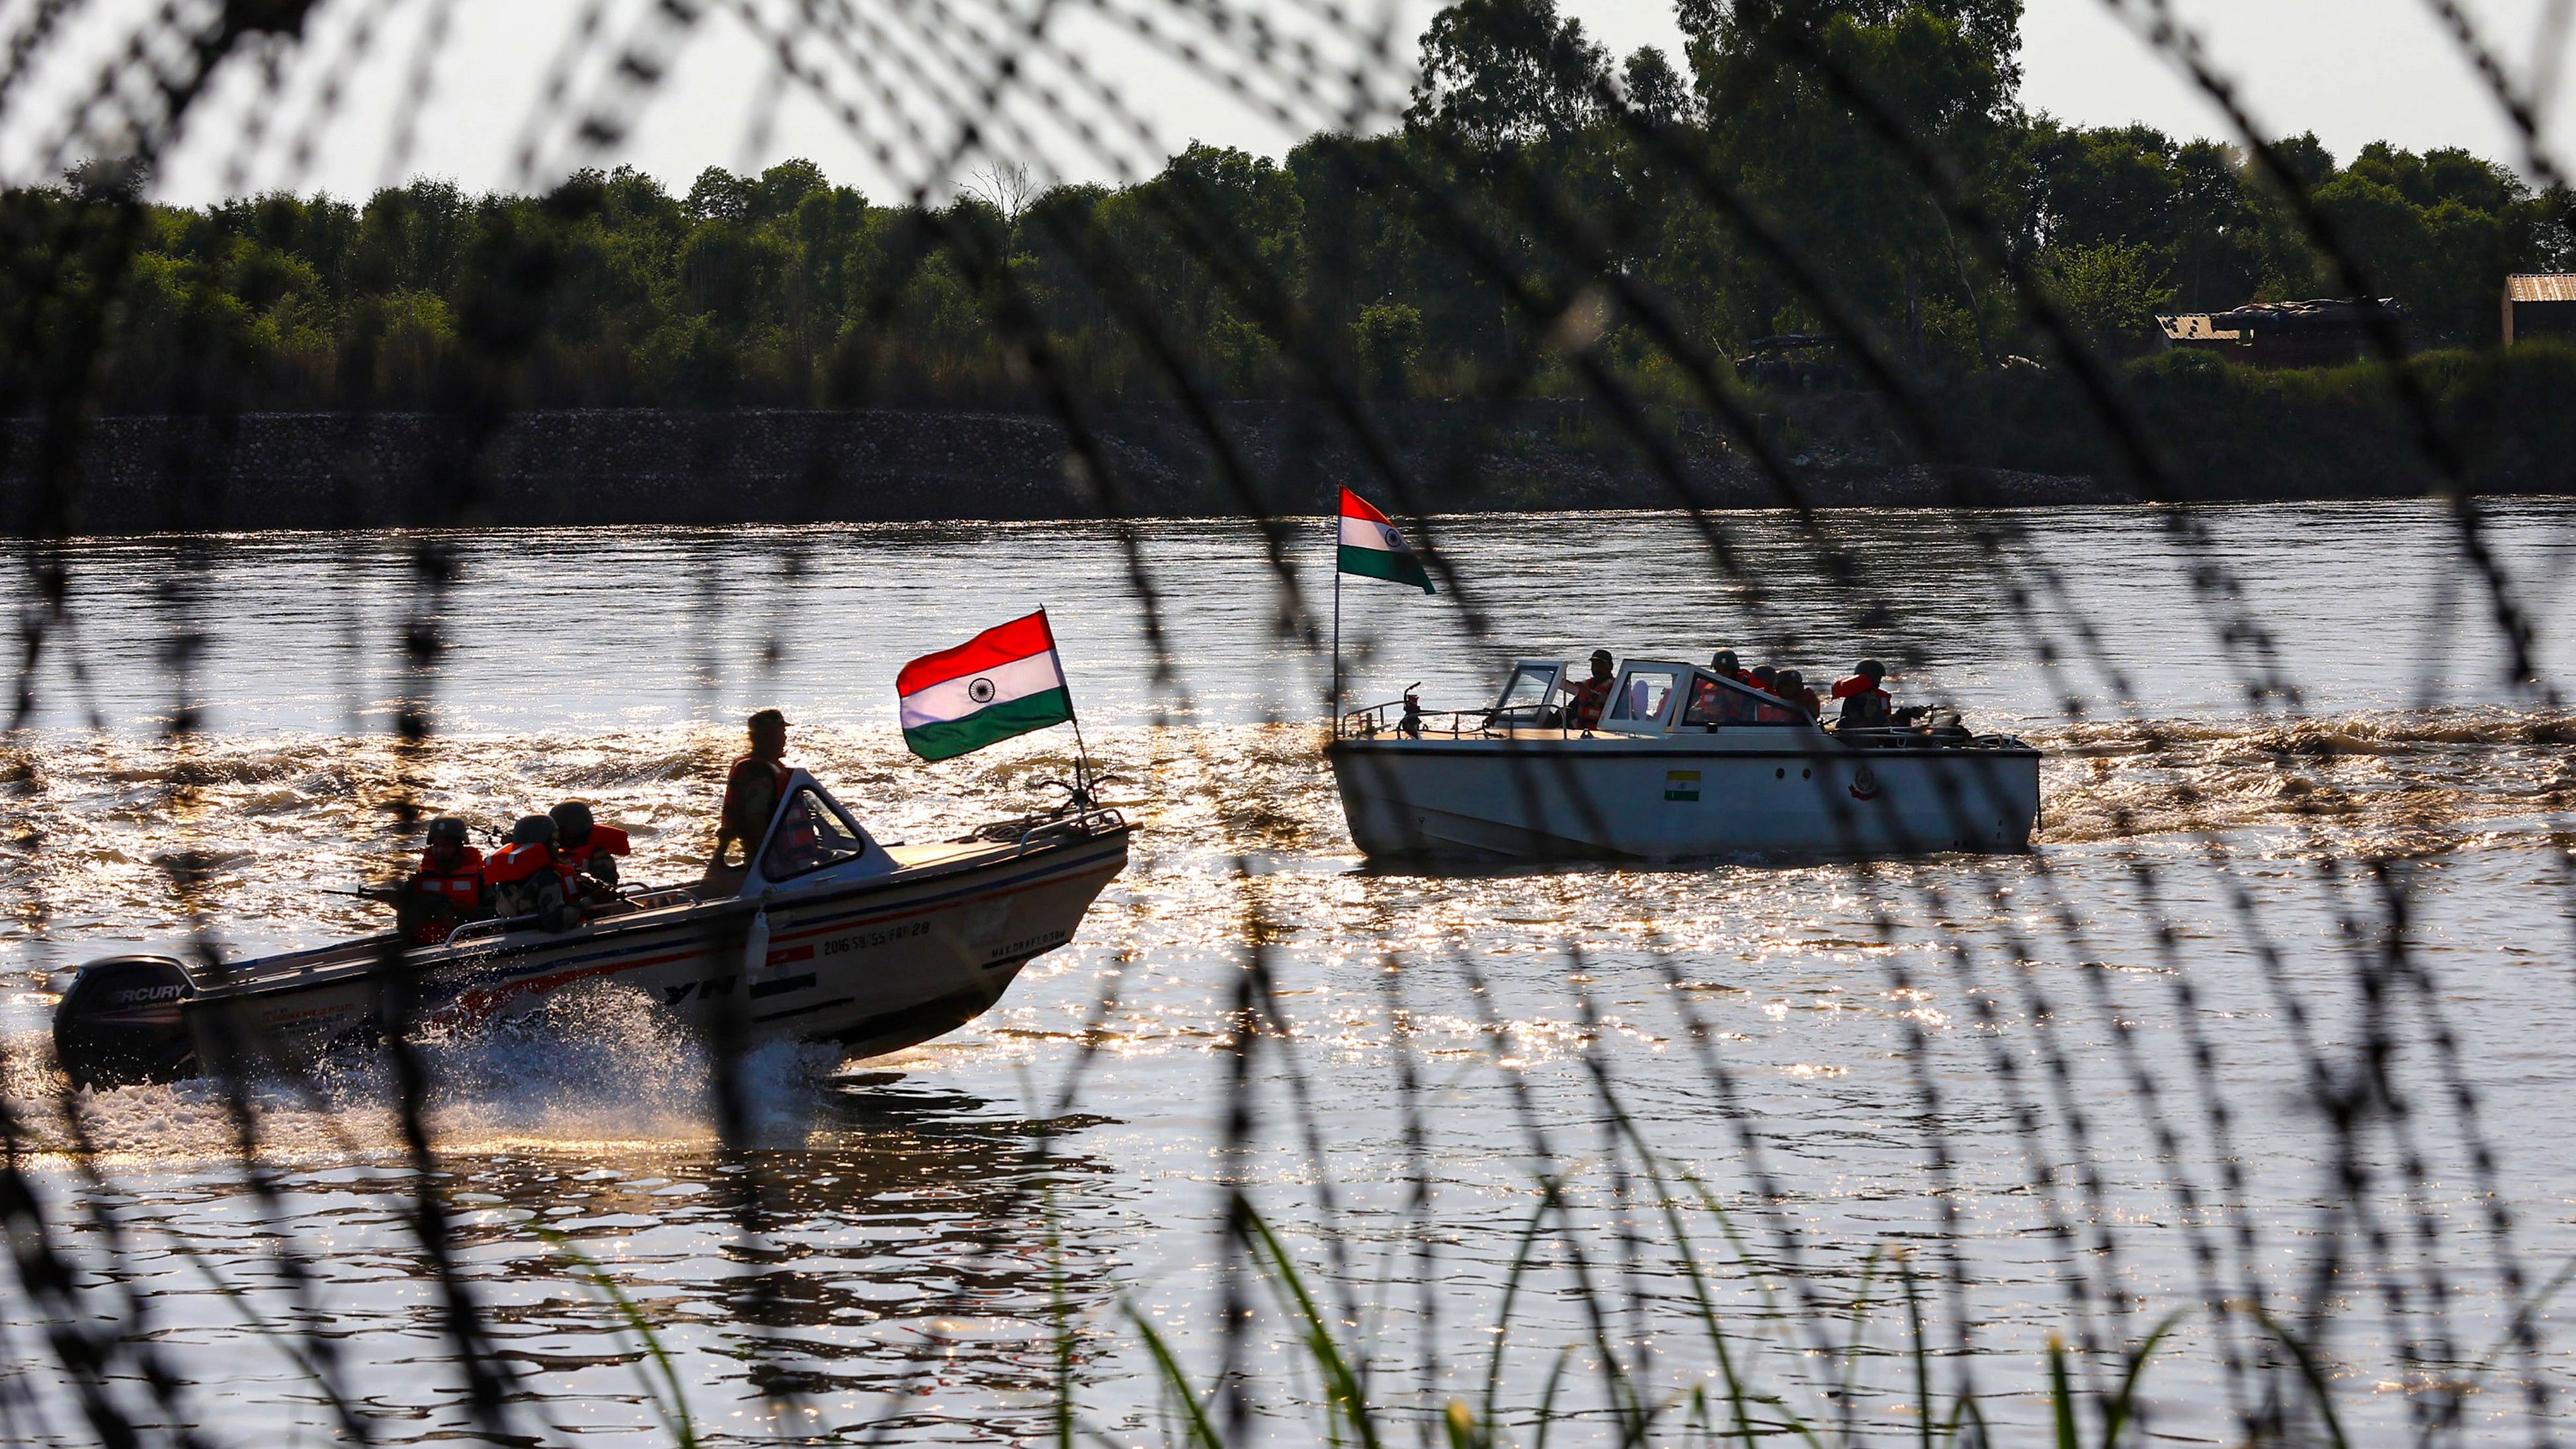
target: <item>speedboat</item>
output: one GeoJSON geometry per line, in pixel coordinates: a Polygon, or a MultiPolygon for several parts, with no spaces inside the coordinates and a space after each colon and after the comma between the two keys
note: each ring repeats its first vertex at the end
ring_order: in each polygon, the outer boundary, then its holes
{"type": "Polygon", "coordinates": [[[794,770],[767,832],[746,866],[684,887],[625,887],[568,930],[535,916],[465,923],[436,945],[416,946],[393,934],[239,961],[187,950],[112,955],[81,966],[55,1011],[56,1055],[75,1085],[101,1088],[220,1072],[303,1069],[337,1056],[376,1050],[395,1021],[421,1039],[480,1030],[535,1013],[557,994],[582,983],[620,983],[737,1049],[784,1037],[838,1042],[860,1057],[897,1050],[947,1033],[991,1008],[1030,959],[1069,943],[1091,904],[1127,861],[1130,826],[1077,786],[1062,809],[990,825],[945,844],[880,844],[807,772],[794,770]]]}
{"type": "Polygon", "coordinates": [[[2027,849],[2040,819],[2039,751],[2016,737],[1970,733],[1948,712],[1925,712],[1920,722],[1869,728],[1830,728],[1774,695],[1689,663],[1647,660],[1628,661],[1596,726],[1571,728],[1571,697],[1580,673],[1562,661],[1519,660],[1491,708],[1428,715],[1390,702],[1340,713],[1328,749],[1352,838],[1372,859],[1459,855],[1540,861],[1572,859],[1673,860],[1743,853],[1846,857],[2027,849]]]}

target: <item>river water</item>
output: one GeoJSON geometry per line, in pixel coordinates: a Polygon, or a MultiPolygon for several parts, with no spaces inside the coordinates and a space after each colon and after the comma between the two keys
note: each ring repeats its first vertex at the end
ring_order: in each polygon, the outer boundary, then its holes
{"type": "MultiPolygon", "coordinates": [[[[1151,1324],[1224,1432],[1285,1444],[1325,1434],[1327,1393],[1277,1272],[1256,1270],[1224,1234],[1231,1184],[1273,1225],[1373,1404],[1410,1443],[1453,1401],[1515,1442],[1616,1443],[1628,1412],[1668,1443],[1737,1424],[1714,1344],[1723,1341],[1754,1426],[1915,1443],[1926,1402],[1946,1429],[1965,1390],[2003,1438],[2047,1433],[2052,1337],[2078,1386],[2116,1387],[2120,1352],[2174,1320],[2141,1381],[2153,1434],[2224,1442],[2269,1400],[2294,1429],[2318,1424],[2304,1352],[2346,1432],[2525,1439],[2568,1416],[2569,1341],[2545,1292],[2576,1250],[2569,855],[2576,714],[2513,678],[2486,587],[2432,508],[2340,506],[1995,515],[1728,516],[1716,542],[1677,514],[1444,519],[1454,585],[1435,598],[1355,579],[1340,615],[1349,697],[1481,704],[1511,657],[1740,652],[1830,676],[1865,652],[1899,661],[1898,688],[2046,746],[2046,829],[2033,855],[1859,866],[1737,861],[1667,869],[1369,872],[1350,848],[1317,746],[1334,610],[1320,520],[1287,545],[1306,573],[1286,590],[1250,530],[1225,523],[472,533],[437,540],[448,582],[425,593],[409,537],[293,535],[77,543],[10,751],[3,1084],[52,1245],[79,1273],[71,1323],[119,1348],[102,1392],[133,1419],[201,1425],[213,1443],[321,1442],[337,1423],[312,1355],[383,1443],[478,1433],[438,1282],[410,1216],[421,1184],[378,1082],[254,1086],[242,1120],[203,1082],[64,1099],[44,1031],[57,972],[116,943],[208,933],[244,948],[316,943],[370,927],[372,906],[326,893],[391,869],[397,798],[492,825],[574,795],[637,837],[636,879],[692,875],[742,713],[775,703],[796,723],[791,751],[890,838],[931,838],[1038,801],[1074,744],[1063,729],[934,767],[910,759],[892,726],[899,663],[1040,604],[1051,611],[1092,750],[1140,831],[1135,859],[1069,947],[1036,961],[995,1011],[938,1043],[867,1063],[780,1047],[749,1061],[751,1141],[719,1142],[703,1048],[613,993],[575,1004],[538,1036],[435,1047],[429,1129],[455,1271],[480,1306],[511,1432],[548,1443],[671,1443],[675,1391],[705,1442],[1051,1439],[1064,1402],[1093,1443],[1180,1443],[1185,1420],[1143,1340],[1151,1324]],[[439,649],[413,668],[401,645],[414,616],[434,616],[439,649]],[[406,708],[435,725],[419,753],[393,743],[406,708]]],[[[2507,504],[2485,526],[2547,679],[2565,679],[2575,507],[2507,504]]],[[[0,1440],[94,1442],[48,1335],[64,1324],[13,1291],[0,1440]]]]}

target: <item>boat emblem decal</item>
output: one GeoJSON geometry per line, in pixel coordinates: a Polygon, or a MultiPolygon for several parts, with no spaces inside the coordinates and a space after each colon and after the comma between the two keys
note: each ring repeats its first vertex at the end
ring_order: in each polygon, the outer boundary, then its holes
{"type": "Polygon", "coordinates": [[[970,700],[978,705],[990,703],[998,692],[990,678],[978,677],[970,682],[967,688],[967,693],[970,700]]]}
{"type": "Polygon", "coordinates": [[[1014,902],[1009,897],[998,900],[979,903],[967,909],[963,916],[961,935],[971,946],[985,946],[1000,940],[1009,927],[1014,902]]]}
{"type": "Polygon", "coordinates": [[[1849,788],[1849,793],[1853,798],[1866,801],[1877,799],[1879,792],[1878,783],[1870,766],[1864,765],[1857,771],[1849,788]]]}
{"type": "Polygon", "coordinates": [[[1677,770],[1666,772],[1663,799],[1668,802],[1698,802],[1701,798],[1701,772],[1693,770],[1677,770]]]}

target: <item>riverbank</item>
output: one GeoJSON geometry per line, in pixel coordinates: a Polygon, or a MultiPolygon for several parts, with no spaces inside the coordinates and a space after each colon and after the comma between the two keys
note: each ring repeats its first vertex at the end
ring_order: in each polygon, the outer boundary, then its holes
{"type": "MultiPolygon", "coordinates": [[[[915,410],[562,410],[515,414],[481,436],[461,418],[431,413],[107,417],[96,422],[60,513],[30,483],[35,425],[9,424],[11,466],[0,474],[0,520],[14,533],[460,526],[1025,520],[1117,514],[1168,517],[1329,512],[1334,487],[1348,482],[1402,512],[1508,512],[1661,508],[2039,506],[2164,501],[2266,501],[2423,496],[2437,481],[2399,413],[2364,373],[2256,374],[2184,358],[2132,370],[2139,419],[2167,468],[2161,489],[2135,488],[2106,436],[2063,380],[2047,374],[1979,380],[1940,402],[1974,466],[1936,469],[1907,461],[1896,429],[1865,396],[1816,393],[1768,400],[1763,423],[1797,471],[1797,498],[1775,487],[1707,414],[1659,408],[1648,416],[1667,473],[1604,408],[1577,401],[1422,401],[1370,405],[1367,442],[1326,407],[1260,400],[1216,405],[1222,450],[1177,406],[1135,406],[1102,414],[1085,449],[1057,419],[1035,414],[915,410]]],[[[2464,363],[2434,377],[2447,416],[2460,419],[2478,488],[2499,493],[2576,489],[2566,418],[2513,400],[2553,392],[2564,362],[2481,371],[2464,363]]]]}

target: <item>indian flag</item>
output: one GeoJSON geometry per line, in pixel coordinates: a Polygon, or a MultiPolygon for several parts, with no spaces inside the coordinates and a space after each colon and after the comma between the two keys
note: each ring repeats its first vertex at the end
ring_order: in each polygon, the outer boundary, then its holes
{"type": "Polygon", "coordinates": [[[1403,535],[1392,526],[1386,515],[1345,487],[1340,494],[1337,571],[1418,586],[1425,593],[1436,592],[1427,573],[1403,535]]]}
{"type": "Polygon", "coordinates": [[[959,756],[1021,734],[1074,719],[1074,710],[1044,610],[983,632],[965,644],[913,660],[897,675],[901,724],[906,743],[917,756],[935,761],[959,756]]]}

